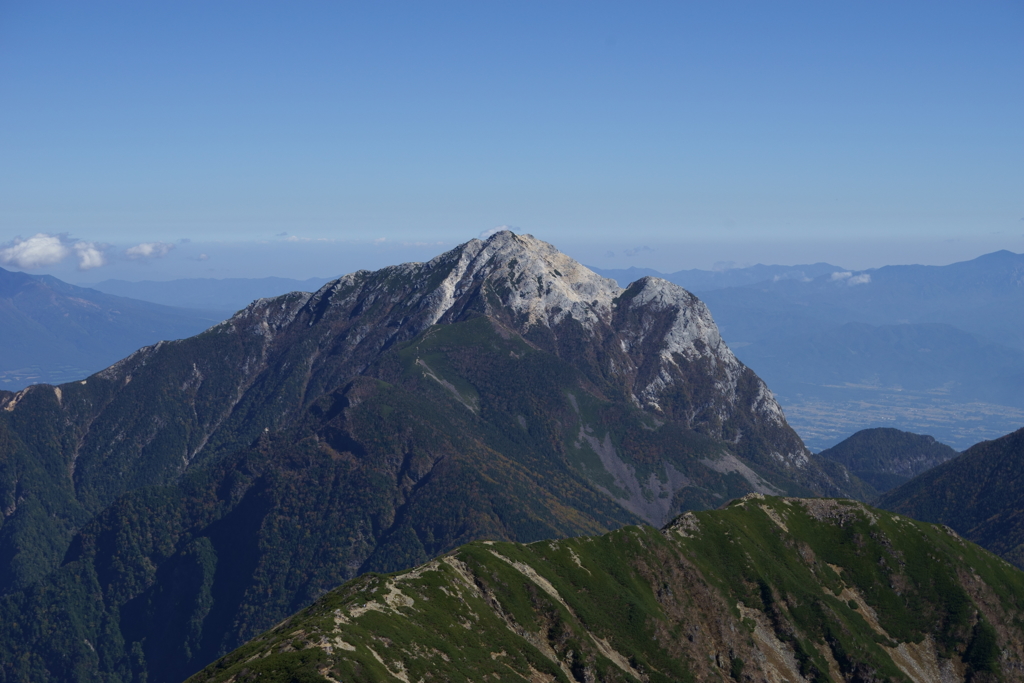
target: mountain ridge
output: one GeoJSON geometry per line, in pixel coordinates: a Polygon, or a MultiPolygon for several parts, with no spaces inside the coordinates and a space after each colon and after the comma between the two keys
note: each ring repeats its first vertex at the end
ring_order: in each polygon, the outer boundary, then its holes
{"type": "Polygon", "coordinates": [[[394,574],[369,574],[349,582],[189,679],[189,683],[236,681],[428,680],[633,681],[837,681],[904,680],[916,682],[1022,680],[1024,637],[1017,614],[1024,606],[1024,574],[943,527],[925,524],[845,500],[774,498],[752,493],[722,509],[681,515],[660,531],[647,527],[626,527],[606,535],[524,545],[483,541],[462,547],[415,569],[394,574]]]}
{"type": "Polygon", "coordinates": [[[1024,368],[1024,255],[1003,251],[944,266],[889,266],[863,271],[839,269],[810,279],[769,279],[753,284],[704,291],[701,295],[736,355],[768,383],[786,410],[792,424],[815,451],[829,447],[861,428],[889,426],[912,432],[928,433],[962,451],[982,439],[996,438],[1020,426],[1024,410],[1018,390],[1024,368]]]}

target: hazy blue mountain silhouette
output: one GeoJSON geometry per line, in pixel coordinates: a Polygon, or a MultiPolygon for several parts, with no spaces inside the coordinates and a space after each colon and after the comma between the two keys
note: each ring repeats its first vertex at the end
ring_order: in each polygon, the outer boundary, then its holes
{"type": "Polygon", "coordinates": [[[757,264],[749,267],[714,270],[688,269],[665,274],[649,268],[608,269],[592,268],[595,272],[618,281],[621,287],[644,276],[651,276],[663,278],[694,292],[701,293],[712,290],[754,284],[770,280],[793,280],[804,281],[846,269],[822,262],[818,263],[790,266],[757,264]]]}
{"type": "Polygon", "coordinates": [[[938,465],[959,455],[955,450],[927,435],[921,435],[890,428],[873,428],[859,431],[835,446],[820,452],[820,457],[831,459],[841,463],[853,473],[881,493],[885,492],[938,465]]]}
{"type": "Polygon", "coordinates": [[[34,275],[0,269],[0,389],[16,390],[35,382],[59,383],[80,379],[106,367],[141,347],[162,340],[190,337],[222,319],[214,313],[172,307],[116,296],[69,284],[49,275],[34,275]]]}

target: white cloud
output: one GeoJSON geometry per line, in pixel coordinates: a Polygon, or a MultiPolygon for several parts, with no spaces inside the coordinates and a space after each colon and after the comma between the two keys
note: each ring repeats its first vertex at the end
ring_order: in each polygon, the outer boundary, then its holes
{"type": "Polygon", "coordinates": [[[103,266],[107,263],[105,252],[109,245],[92,242],[70,240],[66,234],[51,235],[40,233],[28,239],[17,238],[0,249],[0,263],[11,265],[24,269],[33,269],[58,264],[72,254],[77,256],[80,270],[87,270],[103,266]]]}
{"type": "Polygon", "coordinates": [[[136,246],[128,248],[124,253],[129,259],[158,258],[165,256],[175,247],[172,243],[153,242],[151,243],[142,243],[136,246]]]}
{"type": "Polygon", "coordinates": [[[106,260],[105,255],[102,250],[102,246],[92,242],[87,242],[81,241],[74,244],[73,247],[77,254],[79,261],[79,269],[83,271],[102,266],[106,264],[106,260]]]}
{"type": "Polygon", "coordinates": [[[21,268],[30,269],[56,264],[63,260],[69,255],[70,250],[60,235],[39,234],[24,240],[17,238],[0,250],[0,262],[21,268]]]}
{"type": "Polygon", "coordinates": [[[849,286],[854,286],[860,284],[866,284],[871,282],[871,274],[865,273],[854,275],[852,272],[846,271],[844,272],[836,272],[832,273],[830,279],[833,281],[844,281],[849,286]]]}

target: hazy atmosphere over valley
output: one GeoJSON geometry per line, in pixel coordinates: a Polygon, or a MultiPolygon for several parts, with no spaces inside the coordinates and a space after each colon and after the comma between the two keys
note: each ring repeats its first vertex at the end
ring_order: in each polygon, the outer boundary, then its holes
{"type": "Polygon", "coordinates": [[[1024,125],[1024,8],[1018,3],[533,3],[0,2],[0,682],[297,681],[1024,681],[1024,125]]]}

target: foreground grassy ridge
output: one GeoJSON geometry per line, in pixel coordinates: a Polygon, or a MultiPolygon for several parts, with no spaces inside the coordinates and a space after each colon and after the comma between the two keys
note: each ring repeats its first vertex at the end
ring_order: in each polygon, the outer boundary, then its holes
{"type": "Polygon", "coordinates": [[[847,501],[767,498],[753,494],[723,510],[685,514],[661,531],[648,527],[627,527],[606,535],[527,544],[475,542],[409,572],[360,576],[193,677],[189,683],[264,681],[585,681],[809,680],[814,681],[928,681],[947,675],[953,680],[1024,680],[1024,573],[939,526],[924,524],[847,501]]]}

